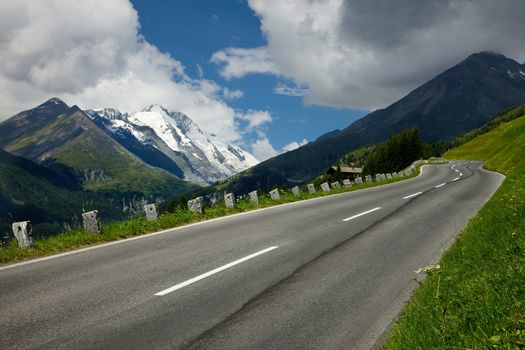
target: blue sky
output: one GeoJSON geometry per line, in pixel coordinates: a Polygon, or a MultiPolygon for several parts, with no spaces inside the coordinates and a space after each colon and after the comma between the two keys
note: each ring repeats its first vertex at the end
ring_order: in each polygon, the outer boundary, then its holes
{"type": "MultiPolygon", "coordinates": [[[[326,132],[344,128],[367,112],[361,110],[345,108],[335,108],[316,105],[305,105],[301,97],[276,94],[273,89],[280,83],[290,84],[286,78],[268,74],[247,75],[239,79],[225,79],[218,73],[218,65],[209,61],[214,53],[228,47],[252,48],[266,45],[266,40],[260,30],[261,22],[245,1],[237,0],[208,1],[210,0],[170,1],[132,0],[133,6],[137,11],[141,25],[140,32],[146,39],[164,52],[168,52],[176,59],[182,62],[189,75],[199,78],[198,65],[202,68],[203,78],[210,79],[232,90],[239,90],[243,92],[243,97],[237,100],[227,101],[232,107],[244,110],[265,110],[272,114],[272,122],[265,126],[265,132],[275,149],[280,150],[287,144],[304,140],[312,141],[326,132]]],[[[245,141],[247,145],[255,141],[255,135],[245,135],[245,141]]]]}

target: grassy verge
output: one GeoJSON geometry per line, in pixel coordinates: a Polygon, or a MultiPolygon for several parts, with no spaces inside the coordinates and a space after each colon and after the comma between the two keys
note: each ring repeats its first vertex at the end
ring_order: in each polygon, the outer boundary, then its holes
{"type": "Polygon", "coordinates": [[[282,191],[280,200],[273,200],[266,196],[259,197],[259,205],[252,204],[246,196],[240,198],[235,208],[231,209],[227,208],[223,205],[218,205],[205,209],[204,215],[194,214],[187,210],[178,210],[174,213],[162,213],[157,221],[147,221],[144,216],[138,216],[128,220],[103,224],[103,234],[87,234],[80,228],[51,237],[37,240],[32,248],[22,249],[18,247],[16,240],[12,239],[7,245],[0,245],[0,264],[2,264],[59,253],[101,243],[117,240],[176,227],[196,222],[281,204],[357,190],[400,181],[417,176],[419,172],[419,166],[411,177],[396,178],[378,183],[366,184],[349,188],[333,189],[325,193],[319,190],[313,195],[308,194],[303,187],[300,196],[295,196],[289,191],[282,191]]]}
{"type": "Polygon", "coordinates": [[[443,256],[440,263],[441,269],[432,271],[426,281],[419,287],[410,303],[406,305],[400,318],[382,349],[525,349],[525,116],[500,126],[445,154],[447,159],[486,159],[485,167],[502,173],[508,177],[492,198],[468,224],[457,240],[443,256]]]}

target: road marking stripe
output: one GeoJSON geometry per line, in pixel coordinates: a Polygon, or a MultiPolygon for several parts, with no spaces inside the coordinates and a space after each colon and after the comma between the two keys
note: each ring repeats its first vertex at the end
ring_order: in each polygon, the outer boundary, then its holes
{"type": "Polygon", "coordinates": [[[370,213],[381,209],[381,207],[377,207],[372,209],[355,215],[348,218],[341,220],[344,222],[346,222],[354,219],[359,217],[370,213]]]}
{"type": "Polygon", "coordinates": [[[439,188],[447,184],[445,183],[441,183],[443,184],[440,184],[436,186],[435,187],[435,188],[439,188]]]}
{"type": "Polygon", "coordinates": [[[459,180],[459,177],[457,177],[452,180],[452,181],[456,181],[459,180]]]}
{"type": "Polygon", "coordinates": [[[403,197],[403,199],[408,199],[412,197],[418,196],[418,195],[422,194],[422,192],[419,192],[403,197]]]}
{"type": "Polygon", "coordinates": [[[232,262],[210,271],[183,282],[171,287],[159,292],[154,295],[156,296],[163,296],[177,290],[203,279],[222,271],[232,267],[241,263],[278,248],[278,246],[273,246],[257,252],[240,259],[236,260],[232,262]]]}

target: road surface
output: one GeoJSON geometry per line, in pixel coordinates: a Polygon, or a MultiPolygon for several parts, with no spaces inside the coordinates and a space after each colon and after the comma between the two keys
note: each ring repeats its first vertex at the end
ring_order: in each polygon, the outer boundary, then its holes
{"type": "Polygon", "coordinates": [[[52,257],[0,268],[0,349],[168,349],[181,348],[208,349],[366,349],[376,345],[416,286],[414,271],[435,262],[465,224],[486,202],[502,182],[504,176],[483,170],[480,162],[455,162],[450,164],[425,166],[419,177],[397,183],[263,209],[52,257]]]}

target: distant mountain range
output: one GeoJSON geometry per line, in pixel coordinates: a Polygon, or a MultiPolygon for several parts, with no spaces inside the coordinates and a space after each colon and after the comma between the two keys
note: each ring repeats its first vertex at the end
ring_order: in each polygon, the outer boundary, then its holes
{"type": "Polygon", "coordinates": [[[123,113],[115,109],[90,110],[85,113],[113,138],[127,149],[149,164],[164,169],[185,180],[203,185],[210,184],[228,177],[259,163],[255,157],[239,147],[226,142],[215,135],[206,133],[185,114],[178,112],[171,112],[162,106],[154,105],[139,112],[123,113]]]}
{"type": "Polygon", "coordinates": [[[220,140],[217,136],[205,134],[186,114],[171,112],[160,106],[153,106],[138,112],[122,113],[115,109],[90,110],[84,111],[76,106],[70,107],[58,98],[52,98],[37,107],[21,112],[0,124],[0,225],[7,225],[8,221],[29,219],[38,224],[46,223],[52,227],[65,226],[84,209],[98,208],[105,218],[120,218],[140,210],[143,201],[157,201],[170,199],[199,187],[225,178],[258,163],[254,157],[239,147],[220,140]]]}
{"type": "Polygon", "coordinates": [[[167,171],[149,165],[123,147],[94,122],[87,114],[76,106],[69,107],[59,99],[54,98],[35,108],[20,113],[0,124],[0,148],[10,153],[30,160],[56,171],[76,179],[83,189],[99,192],[110,192],[127,195],[133,193],[139,196],[160,196],[164,193],[181,193],[190,188],[188,184],[167,171]]]}
{"type": "Polygon", "coordinates": [[[117,182],[121,182],[124,172],[129,173],[130,167],[145,167],[145,173],[154,177],[160,176],[158,170],[162,169],[183,180],[202,185],[210,184],[234,174],[258,163],[257,159],[239,147],[223,141],[215,135],[207,134],[198,127],[188,116],[178,112],[171,112],[160,106],[153,106],[138,112],[124,113],[112,108],[84,111],[75,106],[70,107],[58,98],[53,98],[37,107],[20,113],[0,124],[0,147],[13,154],[24,157],[48,166],[65,166],[72,169],[87,188],[112,187],[117,182]],[[121,164],[116,168],[115,157],[121,160],[121,164]],[[152,171],[158,174],[153,176],[152,171]]]}
{"type": "Polygon", "coordinates": [[[295,150],[280,155],[265,161],[233,177],[221,186],[237,193],[243,193],[258,187],[268,191],[272,186],[300,184],[320,174],[345,154],[364,145],[378,143],[386,140],[391,133],[397,133],[409,127],[419,128],[422,138],[427,142],[447,139],[480,126],[489,121],[491,116],[502,110],[525,103],[525,66],[500,54],[481,52],[470,56],[455,66],[445,71],[386,108],[371,113],[342,130],[333,131],[295,150]]]}

